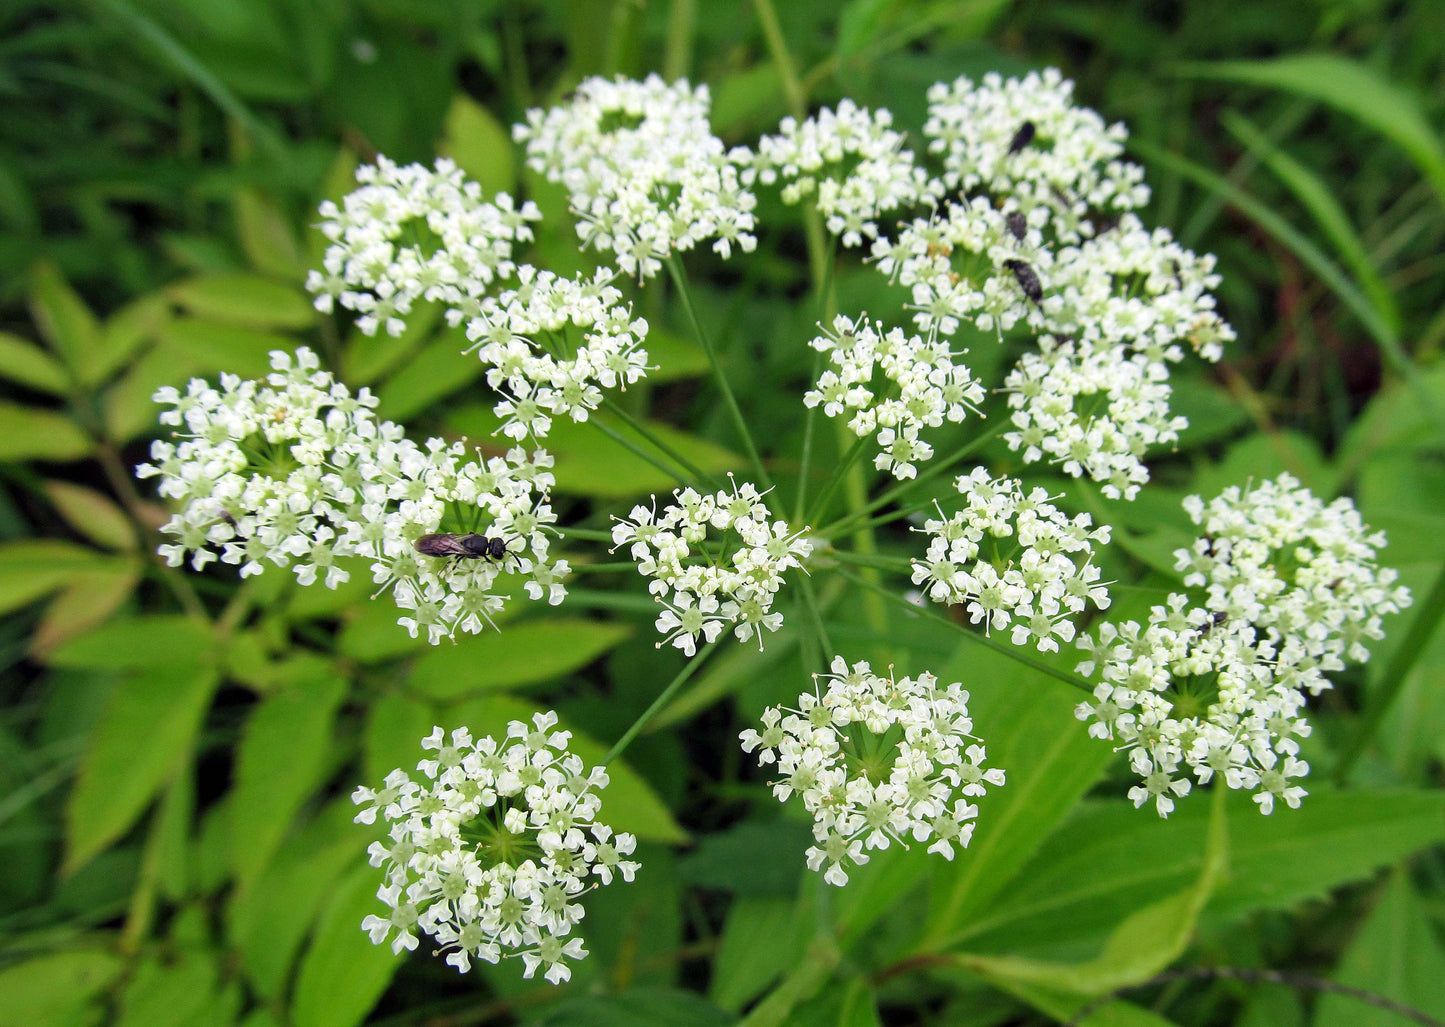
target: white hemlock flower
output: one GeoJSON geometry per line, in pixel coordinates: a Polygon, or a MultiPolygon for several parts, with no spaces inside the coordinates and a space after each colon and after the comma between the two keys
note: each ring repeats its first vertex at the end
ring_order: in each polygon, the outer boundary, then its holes
{"type": "Polygon", "coordinates": [[[368,851],[371,865],[384,871],[378,896],[390,909],[388,916],[368,916],[361,925],[376,945],[390,941],[394,952],[417,947],[419,933],[432,937],[450,965],[465,973],[474,959],[496,964],[502,957],[521,957],[526,979],[540,969],[553,985],[570,979],[569,963],[587,956],[582,940],[571,933],[585,912],[577,900],[589,888],[612,883],[615,875],[630,883],[640,866],[630,859],[636,840],[597,821],[608,776],[603,768],[587,769],[580,757],[567,751],[570,732],[556,730],[556,713],[535,713],[532,724],[511,721],[505,739],[473,738],[465,727],[446,735],[439,726],[420,744],[433,755],[418,762],[415,777],[399,769],[388,775],[383,789],[358,788],[351,798],[363,808],[354,820],[371,825],[380,813],[387,828],[386,840],[373,842],[368,851]]]}
{"type": "Polygon", "coordinates": [[[984,767],[985,747],[973,735],[967,708],[968,693],[958,683],[940,686],[936,677],[923,672],[915,679],[874,674],[866,661],[851,666],[839,655],[817,680],[813,692],[800,695],[797,708],[767,707],[762,716],[763,731],[745,730],[740,737],[744,752],[756,753],[761,766],[775,765],[774,794],[781,802],[796,794],[813,817],[815,845],[807,850],[807,867],[822,872],[829,885],[844,886],[850,870],[869,861],[869,850],[927,843],[927,851],[952,861],[956,849],[969,845],[979,807],[968,801],[1005,782],[1004,770],[984,767]],[[819,694],[818,680],[829,683],[819,694]]]}

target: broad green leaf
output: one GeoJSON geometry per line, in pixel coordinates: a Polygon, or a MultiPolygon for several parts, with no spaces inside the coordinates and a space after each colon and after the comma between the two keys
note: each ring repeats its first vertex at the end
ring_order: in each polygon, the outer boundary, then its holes
{"type": "MultiPolygon", "coordinates": [[[[635,834],[640,840],[679,844],[688,840],[688,836],[646,781],[624,762],[614,761],[607,769],[611,783],[602,792],[602,812],[598,818],[617,830],[635,834]]],[[[439,712],[437,722],[447,730],[466,726],[477,736],[490,735],[503,739],[510,721],[531,722],[532,715],[546,708],[510,696],[493,695],[464,702],[439,712]]],[[[589,766],[598,765],[607,748],[562,721],[557,728],[573,732],[568,748],[589,766]]]]}
{"type": "Polygon", "coordinates": [[[1423,111],[1419,98],[1410,90],[1382,78],[1357,60],[1335,54],[1313,53],[1255,61],[1191,62],[1177,66],[1178,72],[1187,76],[1246,83],[1281,89],[1306,98],[1323,102],[1353,117],[1386,136],[1406,152],[1445,201],[1445,146],[1423,111]]]}
{"type": "Polygon", "coordinates": [[[1171,404],[1173,412],[1186,417],[1189,424],[1180,434],[1178,449],[1187,450],[1230,436],[1251,423],[1247,411],[1223,389],[1206,381],[1194,378],[1180,376],[1171,382],[1173,393],[1171,404]]]}
{"type": "MultiPolygon", "coordinates": [[[[425,756],[420,744],[439,721],[431,705],[397,691],[390,691],[370,704],[363,735],[363,784],[380,789],[386,776],[396,768],[413,774],[417,763],[425,756]]],[[[466,726],[456,722],[452,727],[466,726]]]]}
{"type": "Polygon", "coordinates": [[[656,384],[698,377],[708,373],[709,365],[705,351],[697,343],[654,327],[650,327],[644,342],[649,364],[654,366],[654,370],[649,371],[646,382],[656,384]]]}
{"type": "Polygon", "coordinates": [[[88,548],[57,539],[32,539],[0,544],[0,614],[7,613],[25,606],[60,588],[78,576],[106,566],[109,561],[88,548]]]}
{"type": "Polygon", "coordinates": [[[438,153],[453,160],[469,177],[480,184],[486,197],[502,192],[512,192],[516,189],[515,147],[509,131],[491,112],[462,92],[458,92],[452,101],[445,118],[442,138],[438,146],[438,153]]]}
{"type": "Polygon", "coordinates": [[[71,378],[64,365],[32,343],[11,334],[0,332],[0,376],[31,388],[58,396],[67,396],[73,387],[71,378]]]}
{"type": "Polygon", "coordinates": [[[45,663],[55,647],[70,639],[89,632],[107,620],[132,594],[142,575],[142,568],[138,558],[108,567],[76,573],[49,604],[31,637],[28,652],[33,657],[45,663]]]}
{"type": "Polygon", "coordinates": [[[636,988],[614,995],[597,995],[562,1000],[553,1006],[536,1022],[543,1027],[567,1027],[584,1024],[588,1027],[717,1027],[735,1022],[733,1018],[693,992],[673,989],[651,988],[636,988]]]}
{"type": "Polygon", "coordinates": [[[770,672],[790,654],[798,639],[795,630],[786,625],[769,637],[766,649],[761,651],[751,646],[736,646],[725,649],[713,656],[704,670],[652,718],[644,729],[644,733],[651,733],[684,722],[729,694],[742,688],[744,684],[770,672]]]}
{"type": "Polygon", "coordinates": [[[352,823],[355,806],[344,796],[327,805],[317,818],[289,836],[265,870],[250,885],[241,885],[232,893],[227,906],[227,935],[238,953],[247,979],[258,993],[270,999],[282,995],[294,962],[322,904],[336,882],[352,867],[364,864],[364,849],[373,836],[367,828],[352,823]]]}
{"type": "Polygon", "coordinates": [[[365,916],[383,913],[385,908],[375,894],[382,881],[377,870],[364,864],[333,885],[311,942],[301,962],[291,1002],[291,1023],[296,1027],[353,1027],[363,1021],[385,990],[404,960],[385,945],[373,945],[360,927],[365,916]]]}
{"type": "Polygon", "coordinates": [[[161,895],[177,903],[189,893],[190,834],[195,815],[196,783],[194,774],[182,773],[176,775],[166,789],[159,806],[155,825],[157,882],[161,895]]]}
{"type": "Polygon", "coordinates": [[[1229,486],[1278,477],[1283,471],[1292,474],[1317,495],[1326,500],[1335,496],[1339,488],[1339,474],[1324,458],[1316,441],[1308,435],[1287,429],[1270,432],[1254,432],[1231,444],[1219,462],[1200,466],[1196,471],[1190,491],[1209,500],[1229,486]]]}
{"type": "Polygon", "coordinates": [[[104,1015],[100,1004],[91,1005],[117,978],[124,968],[124,962],[110,951],[77,948],[70,951],[55,952],[10,966],[0,972],[0,1009],[14,1024],[55,1025],[72,1025],[98,1023],[104,1015]]]}
{"type": "MultiPolygon", "coordinates": [[[[287,618],[292,621],[310,619],[332,617],[370,601],[377,588],[371,578],[370,559],[340,557],[335,563],[350,574],[349,579],[334,589],[325,587],[295,587],[291,592],[286,607],[287,618]]],[[[384,597],[378,597],[376,603],[384,605],[384,597]]]]}
{"type": "Polygon", "coordinates": [[[1222,791],[1214,797],[1201,869],[1198,878],[1184,890],[1148,904],[1127,916],[1110,934],[1102,952],[1092,960],[1075,964],[1052,963],[1010,955],[988,956],[963,953],[958,956],[959,964],[997,983],[1005,981],[1052,991],[1098,997],[1140,984],[1159,973],[1182,954],[1191,939],[1200,913],[1226,871],[1228,859],[1227,819],[1222,791]]]}
{"type": "Polygon", "coordinates": [[[343,349],[342,369],[345,380],[354,385],[371,384],[380,377],[390,373],[428,339],[432,337],[443,313],[442,305],[433,303],[419,302],[414,305],[401,335],[393,336],[383,330],[369,336],[357,330],[351,333],[343,349]]]}
{"type": "Polygon", "coordinates": [[[137,352],[158,337],[163,325],[173,318],[173,308],[163,292],[157,291],[137,298],[112,314],[103,326],[102,354],[97,361],[95,382],[104,381],[130,362],[137,352]]]}
{"type": "Polygon", "coordinates": [[[780,984],[741,1021],[742,1027],[778,1027],[791,1022],[791,1014],[797,1005],[810,999],[825,985],[840,961],[841,955],[830,935],[815,935],[802,959],[798,961],[780,984]]]}
{"type": "Polygon", "coordinates": [[[0,401],[0,462],[13,462],[35,460],[55,462],[69,462],[88,456],[94,450],[94,441],[75,421],[59,412],[0,401]]]}
{"type": "Polygon", "coordinates": [[[409,420],[430,406],[474,382],[483,375],[485,367],[475,355],[463,355],[462,350],[467,346],[463,329],[446,329],[416,354],[377,390],[380,416],[401,422],[409,420]]]}
{"type": "Polygon", "coordinates": [[[178,306],[197,318],[253,328],[286,330],[307,328],[315,321],[316,312],[307,297],[296,288],[262,276],[239,273],[224,275],[210,275],[188,279],[170,286],[166,292],[178,306]]]}
{"type": "MultiPolygon", "coordinates": [[[[1053,835],[995,903],[963,926],[955,941],[974,952],[1049,953],[1076,952],[1138,907],[1140,895],[1166,895],[1183,889],[1202,870],[1208,803],[1192,795],[1166,820],[1122,802],[1090,804],[1053,835]]],[[[1218,888],[1203,916],[1207,924],[1229,923],[1259,909],[1288,909],[1307,899],[1324,897],[1332,888],[1353,881],[1445,837],[1445,793],[1357,790],[1311,794],[1299,810],[1280,809],[1266,818],[1246,795],[1229,796],[1230,879],[1218,888]]]]}
{"type": "Polygon", "coordinates": [[[53,666],[104,669],[154,668],[179,666],[192,667],[214,659],[217,641],[208,625],[181,615],[146,615],[112,622],[62,645],[52,653],[50,662],[53,666]]]}
{"type": "Polygon", "coordinates": [[[215,957],[202,951],[187,949],[176,959],[164,961],[156,957],[146,959],[139,964],[122,993],[117,1027],[192,1027],[199,1024],[228,1024],[232,1018],[221,1015],[216,990],[220,980],[220,967],[215,957]]]}
{"type": "Polygon", "coordinates": [[[62,872],[70,874],[123,834],[134,823],[162,785],[190,756],[193,742],[218,680],[213,668],[182,664],[152,668],[129,676],[117,685],[91,738],[65,812],[66,855],[62,872]]]}
{"type": "Polygon", "coordinates": [[[237,237],[242,249],[252,266],[264,273],[280,279],[298,282],[304,281],[308,268],[307,258],[303,256],[289,221],[270,198],[253,189],[244,188],[236,191],[234,198],[237,237]]]}
{"type": "Polygon", "coordinates": [[[1321,230],[1330,240],[1386,323],[1397,333],[1400,328],[1400,316],[1395,296],[1385,284],[1348,216],[1328,185],[1316,174],[1274,143],[1245,117],[1237,112],[1226,110],[1220,116],[1225,127],[1246,146],[1258,152],[1263,163],[1290,191],[1312,216],[1321,230]]]}
{"type": "Polygon", "coordinates": [[[284,836],[289,823],[318,784],[327,767],[333,719],[346,691],[346,682],[319,659],[307,659],[292,667],[285,684],[275,689],[252,711],[238,746],[230,818],[232,860],[237,880],[245,887],[265,867],[284,836]]]}
{"type": "Polygon", "coordinates": [[[837,37],[835,52],[837,59],[845,59],[857,53],[876,39],[886,16],[897,5],[896,0],[847,0],[839,10],[837,37]]]}
{"type": "Polygon", "coordinates": [[[724,831],[712,833],[701,839],[695,848],[678,862],[678,873],[682,880],[703,888],[727,891],[740,896],[796,896],[805,863],[803,853],[812,843],[811,827],[805,823],[786,820],[765,821],[746,821],[724,831]]]}
{"type": "MultiPolygon", "coordinates": [[[[1388,999],[1441,1021],[1445,1019],[1445,950],[1426,911],[1427,901],[1412,884],[1407,870],[1394,870],[1375,907],[1350,944],[1333,978],[1340,984],[1388,999]]],[[[1321,996],[1314,1020],[1314,1027],[1393,1027],[1403,1021],[1397,1013],[1366,1004],[1347,996],[1328,994],[1321,996]]]]}
{"type": "Polygon", "coordinates": [[[44,483],[45,494],[67,523],[78,532],[104,548],[122,551],[131,551],[137,548],[138,542],[134,528],[124,511],[112,500],[100,492],[65,481],[51,480],[44,483]]]}
{"type": "Polygon", "coordinates": [[[504,689],[552,681],[587,665],[625,639],[633,631],[629,625],[572,619],[531,621],[508,626],[505,631],[465,639],[457,644],[432,647],[418,658],[408,678],[410,689],[436,700],[448,700],[487,690],[504,689]]]}
{"type": "MultiPolygon", "coordinates": [[[[381,662],[411,653],[431,649],[424,630],[415,638],[396,621],[405,613],[395,606],[387,594],[353,608],[337,639],[337,653],[363,663],[381,662]]],[[[313,584],[312,589],[321,590],[323,586],[313,584]]],[[[444,645],[461,644],[443,641],[444,645]]]]}
{"type": "Polygon", "coordinates": [[[76,380],[83,384],[95,382],[95,362],[101,351],[101,330],[95,316],[65,279],[59,269],[50,261],[40,261],[31,270],[29,301],[33,319],[43,338],[70,369],[76,380]]]}
{"type": "Polygon", "coordinates": [[[882,1027],[874,989],[864,977],[853,976],[832,986],[794,1010],[788,1022],[796,1027],[882,1027]]]}
{"type": "Polygon", "coordinates": [[[734,899],[729,909],[712,966],[708,995],[720,1007],[734,1013],[760,994],[802,955],[812,925],[809,917],[800,916],[799,904],[795,899],[764,895],[750,896],[744,895],[734,899]]]}

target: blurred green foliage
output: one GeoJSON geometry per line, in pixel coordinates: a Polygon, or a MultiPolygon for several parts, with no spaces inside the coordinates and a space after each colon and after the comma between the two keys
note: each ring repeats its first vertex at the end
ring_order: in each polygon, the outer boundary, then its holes
{"type": "MultiPolygon", "coordinates": [[[[1418,599],[1367,667],[1322,700],[1309,750],[1314,792],[1302,810],[1260,819],[1247,802],[1194,800],[1167,822],[1128,807],[1111,753],[1075,722],[1070,692],[925,621],[892,619],[888,638],[870,635],[857,596],[824,595],[829,626],[881,660],[926,657],[944,680],[963,679],[1008,785],[985,799],[976,843],[951,865],[896,850],[877,857],[847,890],[826,894],[800,870],[805,833],[741,765],[736,732],[803,681],[795,640],[785,630],[763,655],[738,648],[705,668],[613,769],[608,819],[644,841],[638,883],[593,894],[584,928],[592,955],[563,989],[485,965],[465,979],[421,954],[404,962],[369,944],[358,924],[378,903],[346,793],[416,759],[416,741],[435,723],[486,732],[538,708],[556,707],[594,761],[679,666],[652,650],[647,597],[620,576],[574,594],[564,619],[526,619],[453,648],[428,649],[395,627],[392,608],[368,604],[365,572],[337,592],[299,590],[280,572],[240,584],[225,570],[184,577],[151,557],[163,512],[130,474],[156,429],[152,392],[195,375],[261,374],[268,350],[306,343],[418,432],[486,436],[494,423],[454,330],[420,316],[400,339],[366,338],[313,310],[301,285],[323,242],[309,227],[319,201],[345,193],[358,161],[452,156],[489,190],[521,190],[550,216],[531,259],[561,272],[581,265],[557,192],[521,169],[507,126],[592,73],[684,75],[711,84],[718,133],[745,142],[787,114],[787,89],[750,3],[643,0],[10,0],[0,18],[0,455],[0,656],[6,669],[0,727],[0,1021],[22,1023],[319,1025],[448,1023],[649,1024],[765,1023],[990,1025],[1087,1016],[1089,1024],[1388,1023],[1391,1014],[1305,981],[1323,977],[1445,1017],[1445,794],[1445,638],[1436,628],[1445,519],[1445,47],[1445,4],[1375,0],[866,1],[780,4],[778,22],[810,105],[850,96],[916,129],[932,81],[1056,64],[1077,81],[1080,100],[1127,124],[1155,191],[1150,219],[1221,259],[1223,305],[1242,338],[1214,375],[1178,381],[1176,400],[1193,424],[1137,504],[1108,509],[1121,540],[1109,576],[1154,584],[1171,574],[1183,495],[1289,469],[1321,494],[1353,493],[1418,599]],[[1219,975],[1152,981],[1177,961],[1188,967],[1283,968],[1288,987],[1219,975]]],[[[764,199],[769,234],[756,258],[723,268],[700,258],[704,307],[734,375],[748,374],[747,414],[787,477],[798,442],[811,310],[798,215],[764,199]]],[[[680,313],[655,290],[640,298],[661,372],[627,401],[706,471],[736,467],[735,445],[680,313]]],[[[553,438],[565,522],[596,521],[669,480],[594,434],[560,428],[553,438]]],[[[885,317],[900,301],[856,269],[836,283],[843,305],[885,317]]],[[[879,544],[907,553],[904,531],[879,544]]]]}

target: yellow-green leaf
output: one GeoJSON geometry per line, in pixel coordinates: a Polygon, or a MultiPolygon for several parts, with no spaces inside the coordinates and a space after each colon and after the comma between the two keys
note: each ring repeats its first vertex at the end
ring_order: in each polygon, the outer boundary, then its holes
{"type": "Polygon", "coordinates": [[[53,462],[69,462],[87,456],[94,449],[94,441],[72,419],[59,412],[11,403],[0,403],[0,462],[38,460],[53,462]]]}
{"type": "Polygon", "coordinates": [[[115,567],[80,572],[72,577],[64,588],[50,603],[30,639],[29,654],[37,660],[46,661],[55,647],[70,639],[86,633],[105,621],[130,597],[141,577],[141,567],[138,559],[116,563],[115,567]]]}
{"type": "Polygon", "coordinates": [[[463,355],[462,351],[467,344],[462,329],[442,331],[433,341],[419,351],[396,373],[377,390],[381,415],[389,419],[405,421],[481,377],[485,368],[475,355],[463,355]]]}
{"type": "Polygon", "coordinates": [[[65,279],[57,267],[49,261],[39,261],[31,270],[30,306],[33,318],[40,333],[53,350],[71,370],[77,380],[85,384],[95,381],[95,360],[101,352],[101,331],[95,316],[65,279]]]}
{"type": "Polygon", "coordinates": [[[364,1020],[402,964],[402,958],[392,953],[389,945],[373,945],[359,926],[366,915],[383,913],[385,908],[375,896],[380,881],[377,870],[363,865],[330,888],[330,899],[320,918],[311,943],[301,963],[291,1002],[291,1023],[296,1027],[353,1027],[364,1020]]]}
{"type": "Polygon", "coordinates": [[[458,644],[433,647],[417,660],[408,681],[412,691],[443,701],[486,690],[504,689],[554,680],[588,664],[626,638],[633,630],[627,625],[574,619],[570,620],[540,620],[511,625],[504,632],[487,634],[458,644]]]}
{"type": "Polygon", "coordinates": [[[34,389],[59,396],[67,395],[73,386],[71,378],[64,365],[34,344],[11,334],[0,332],[0,376],[34,389]]]}
{"type": "Polygon", "coordinates": [[[25,606],[58,589],[78,575],[106,565],[107,560],[91,549],[57,539],[35,539],[0,544],[0,614],[7,613],[25,606]]]}
{"type": "Polygon", "coordinates": [[[254,189],[247,188],[236,191],[234,202],[238,240],[247,258],[256,269],[274,277],[299,283],[305,279],[308,266],[290,224],[273,200],[254,189]]]}
{"type": "Polygon", "coordinates": [[[138,544],[134,529],[123,510],[110,498],[94,490],[65,481],[54,480],[45,482],[44,492],[66,522],[78,532],[104,548],[122,551],[133,551],[138,544]]]}
{"type": "Polygon", "coordinates": [[[442,138],[438,146],[439,153],[452,159],[471,178],[481,184],[486,195],[514,191],[516,186],[514,145],[509,131],[492,113],[462,92],[454,97],[445,118],[442,138]]]}
{"type": "Polygon", "coordinates": [[[217,639],[207,624],[181,615],[149,615],[114,621],[59,646],[51,655],[50,663],[55,666],[97,669],[136,668],[140,669],[195,665],[205,662],[215,662],[218,655],[217,639]]]}
{"type": "Polygon", "coordinates": [[[123,959],[109,952],[98,949],[80,949],[52,953],[11,965],[0,973],[0,1009],[13,1024],[85,1024],[99,1022],[102,1012],[99,1007],[87,1008],[120,974],[124,967],[123,959]]]}
{"type": "Polygon", "coordinates": [[[299,329],[309,327],[316,319],[316,312],[309,299],[297,288],[257,275],[244,274],[198,276],[176,284],[168,288],[168,294],[177,305],[199,318],[260,329],[299,329]]]}

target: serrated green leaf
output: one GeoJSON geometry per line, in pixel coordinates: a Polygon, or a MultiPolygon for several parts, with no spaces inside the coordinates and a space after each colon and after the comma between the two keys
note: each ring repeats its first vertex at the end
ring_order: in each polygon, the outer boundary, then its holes
{"type": "Polygon", "coordinates": [[[372,384],[379,378],[390,373],[428,339],[432,336],[442,317],[443,307],[439,304],[420,301],[414,304],[401,334],[397,337],[381,330],[370,336],[356,330],[349,336],[344,347],[342,364],[345,380],[353,384],[372,384]]]}
{"type": "Polygon", "coordinates": [[[424,755],[420,743],[438,723],[433,705],[394,690],[385,694],[371,704],[366,721],[363,739],[363,783],[379,789],[388,773],[399,768],[410,774],[424,755]]]}
{"type": "Polygon", "coordinates": [[[89,632],[104,622],[131,596],[142,575],[142,568],[138,557],[108,567],[80,572],[74,575],[48,605],[30,640],[28,651],[32,657],[45,662],[55,647],[70,639],[89,632]]]}
{"type": "Polygon", "coordinates": [[[245,188],[235,191],[234,200],[237,236],[242,250],[253,267],[266,274],[299,283],[304,280],[308,267],[288,220],[281,212],[273,200],[254,189],[245,188]]]}
{"type": "Polygon", "coordinates": [[[735,1022],[733,1018],[693,992],[673,989],[651,988],[635,988],[618,995],[600,995],[564,1000],[553,1007],[537,1022],[544,1027],[565,1027],[584,1023],[590,1027],[718,1027],[735,1022]]]}
{"type": "Polygon", "coordinates": [[[32,343],[11,334],[0,332],[0,376],[31,388],[58,396],[65,396],[73,389],[73,383],[70,375],[63,364],[32,343]]]}
{"type": "Polygon", "coordinates": [[[444,120],[443,136],[438,145],[438,154],[450,158],[472,179],[481,185],[486,196],[516,190],[516,178],[514,144],[509,131],[491,112],[460,91],[453,99],[444,120]]]}
{"type": "Polygon", "coordinates": [[[719,1007],[734,1013],[759,995],[789,967],[795,964],[804,950],[810,923],[800,915],[799,904],[794,899],[771,896],[738,896],[730,906],[712,967],[708,995],[719,1007]]]}
{"type": "Polygon", "coordinates": [[[65,812],[66,853],[63,872],[70,874],[119,837],[134,823],[165,781],[189,758],[194,739],[219,678],[213,668],[183,664],[151,668],[125,678],[114,690],[91,737],[65,812]]]}
{"type": "Polygon", "coordinates": [[[200,1024],[228,1024],[231,1018],[218,1015],[216,989],[220,979],[220,967],[214,955],[188,948],[178,958],[168,961],[153,957],[142,961],[129,979],[121,998],[117,1027],[196,1027],[200,1024]]]}
{"type": "Polygon", "coordinates": [[[0,462],[37,460],[55,462],[69,462],[88,456],[94,450],[94,440],[70,418],[54,411],[0,401],[0,462]]]}
{"type": "Polygon", "coordinates": [[[401,422],[407,421],[428,407],[476,381],[485,371],[484,365],[473,355],[463,355],[462,350],[467,346],[464,329],[446,329],[418,352],[396,373],[377,390],[379,401],[378,411],[383,417],[401,422]]]}
{"type": "Polygon", "coordinates": [[[10,966],[0,972],[0,1008],[15,1024],[85,1024],[98,1022],[103,1014],[102,1008],[90,1005],[120,974],[124,967],[123,959],[109,952],[96,948],[51,953],[10,966]]]}
{"type": "Polygon", "coordinates": [[[167,289],[167,295],[179,306],[195,317],[205,320],[260,329],[294,330],[308,327],[316,320],[316,312],[309,299],[296,288],[261,276],[239,273],[197,277],[174,284],[167,289]]]}
{"type": "Polygon", "coordinates": [[[83,384],[95,382],[95,362],[101,351],[101,330],[94,315],[52,262],[42,260],[31,269],[29,300],[33,319],[41,335],[51,348],[64,362],[76,380],[83,384]]]}
{"type": "Polygon", "coordinates": [[[158,337],[163,326],[173,317],[172,306],[163,292],[155,292],[137,298],[112,314],[102,327],[102,353],[97,361],[97,383],[106,380],[122,367],[129,363],[138,351],[158,337]]]}
{"type": "Polygon", "coordinates": [[[648,373],[647,382],[657,384],[698,377],[708,373],[709,365],[705,351],[696,343],[655,327],[650,327],[644,343],[648,356],[648,363],[655,368],[648,373]]]}
{"type": "Polygon", "coordinates": [[[487,690],[507,689],[554,680],[585,666],[633,633],[629,625],[583,620],[533,620],[508,626],[504,632],[487,634],[451,645],[433,647],[416,660],[408,680],[410,689],[424,696],[444,701],[487,690]]]}
{"type": "Polygon", "coordinates": [[[404,614],[385,596],[353,608],[337,639],[337,653],[363,663],[375,663],[430,649],[425,630],[414,638],[396,620],[404,614]]]}
{"type": "Polygon", "coordinates": [[[139,546],[135,531],[125,512],[109,497],[94,490],[65,481],[51,480],[44,483],[45,494],[67,523],[78,532],[104,548],[121,551],[133,551],[139,546]]]}
{"type": "Polygon", "coordinates": [[[32,539],[0,544],[0,614],[7,613],[25,606],[57,590],[78,575],[107,566],[108,560],[93,550],[57,539],[32,539]]]}
{"type": "Polygon", "coordinates": [[[180,615],[146,615],[112,622],[62,645],[52,653],[50,662],[53,666],[104,669],[153,668],[196,665],[215,661],[217,641],[209,626],[202,622],[180,615]]]}
{"type": "Polygon", "coordinates": [[[252,881],[265,867],[284,836],[289,823],[318,784],[326,768],[334,717],[346,691],[346,682],[320,660],[307,660],[304,667],[292,667],[285,684],[268,694],[251,713],[237,749],[236,775],[230,817],[232,866],[242,887],[252,881]]]}
{"type": "Polygon", "coordinates": [[[365,916],[385,911],[375,894],[380,880],[375,869],[363,865],[332,886],[330,896],[300,966],[291,1003],[291,1021],[294,1027],[351,1027],[362,1022],[383,993],[403,961],[385,945],[373,945],[360,926],[365,916]]]}

